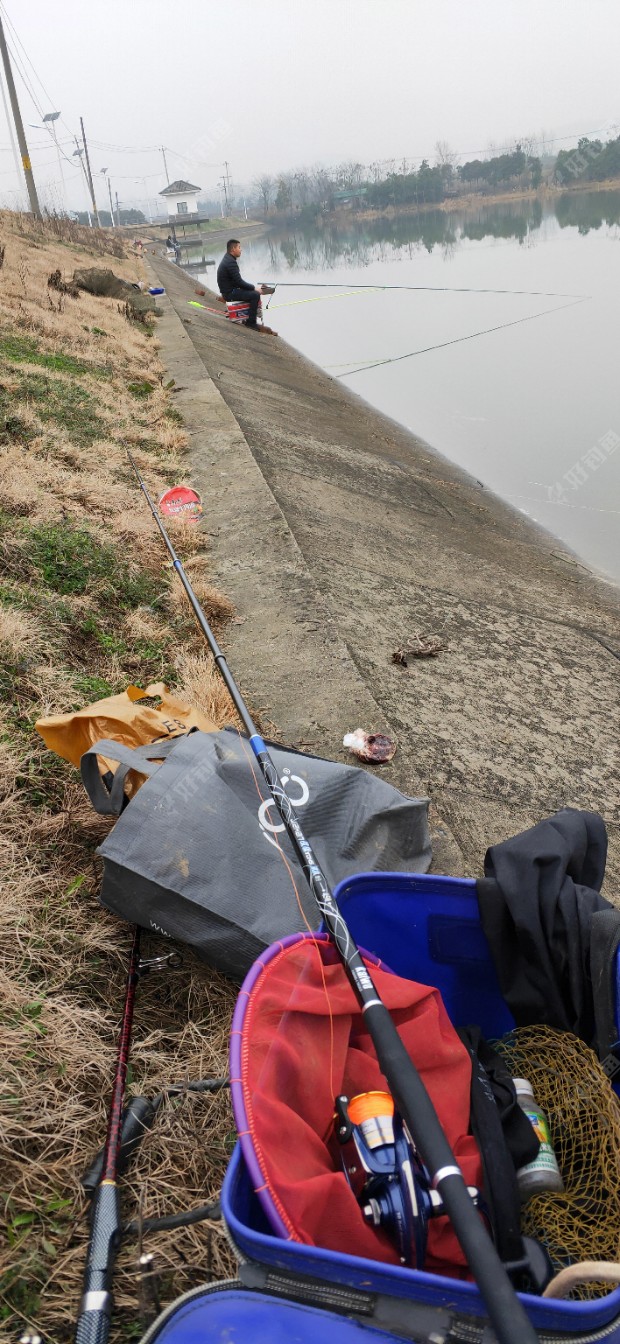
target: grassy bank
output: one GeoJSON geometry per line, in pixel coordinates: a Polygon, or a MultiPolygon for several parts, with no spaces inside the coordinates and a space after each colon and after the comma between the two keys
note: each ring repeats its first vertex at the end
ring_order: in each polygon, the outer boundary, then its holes
{"type": "MultiPolygon", "coordinates": [[[[14,1340],[26,1326],[54,1344],[71,1340],[80,1294],[87,1233],[87,1207],[79,1178],[103,1141],[131,931],[97,904],[101,869],[94,850],[110,826],[88,804],[77,771],[47,751],[33,727],[39,716],[73,709],[132,684],[162,679],[221,723],[231,720],[228,699],[217,680],[125,456],[129,444],[154,495],[183,478],[186,437],[159,362],[155,321],[135,322],[117,300],[64,293],[47,280],[58,269],[66,281],[77,266],[103,265],[129,280],[141,279],[141,262],[125,253],[116,236],[3,213],[0,217],[0,681],[2,689],[0,745],[2,904],[2,998],[0,1040],[5,1063],[2,1108],[2,1210],[8,1234],[0,1258],[0,1337],[14,1340]]],[[[235,989],[184,951],[183,970],[143,981],[139,989],[129,1091],[152,1095],[170,1083],[226,1074],[227,1030],[235,989]]],[[[123,1185],[124,1217],[155,1217],[203,1203],[218,1194],[234,1134],[226,1092],[178,1098],[165,1106],[123,1185]]],[[[151,1297],[138,1272],[139,1251],[154,1251],[163,1302],[212,1274],[220,1278],[231,1270],[230,1254],[217,1223],[126,1240],[115,1277],[114,1341],[137,1338],[152,1315],[151,1297]]],[[[179,549],[208,615],[220,630],[233,613],[227,599],[209,586],[208,536],[176,525],[179,549]]],[[[161,951],[161,944],[145,937],[145,953],[161,951]]]]}

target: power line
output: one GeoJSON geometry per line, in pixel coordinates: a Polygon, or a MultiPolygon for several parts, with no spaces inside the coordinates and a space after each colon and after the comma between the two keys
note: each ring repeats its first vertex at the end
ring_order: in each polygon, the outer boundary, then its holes
{"type": "MultiPolygon", "coordinates": [[[[51,108],[54,102],[36,69],[2,0],[0,0],[0,9],[37,82],[48,101],[51,108]]],[[[144,146],[116,145],[110,142],[92,140],[92,145],[107,152],[138,154],[161,152],[161,146],[144,146]]],[[[428,151],[424,154],[394,155],[375,160],[372,165],[359,165],[364,169],[386,165],[428,159],[435,151],[428,151]]],[[[44,114],[21,60],[13,46],[11,53],[20,75],[39,116],[43,119],[44,114]]],[[[568,135],[544,138],[544,144],[554,144],[595,135],[610,128],[601,127],[568,135]]],[[[170,154],[189,164],[194,163],[206,168],[222,167],[221,163],[204,161],[198,158],[191,158],[167,146],[170,154]]],[[[482,148],[464,151],[452,151],[457,159],[464,159],[468,156],[487,155],[491,152],[488,145],[482,148]]],[[[74,133],[61,117],[63,124],[72,142],[74,133]]],[[[528,136],[516,137],[513,142],[518,143],[520,138],[527,140],[528,136]]],[[[67,162],[71,162],[68,156],[63,154],[67,162]]]]}
{"type": "Polygon", "coordinates": [[[15,39],[21,48],[28,63],[32,69],[33,73],[51,107],[53,103],[48,92],[42,82],[32,62],[29,57],[27,52],[8,13],[4,4],[0,1],[0,7],[12,32],[15,39]]]}
{"type": "Polygon", "coordinates": [[[5,75],[6,83],[12,110],[29,200],[31,209],[35,218],[41,219],[41,213],[33,174],[18,101],[13,76],[9,54],[6,43],[3,24],[0,17],[0,48],[5,75]]]}
{"type": "Polygon", "coordinates": [[[14,46],[7,37],[7,44],[14,64],[21,78],[25,88],[31,99],[36,111],[41,119],[44,115],[41,107],[37,100],[21,61],[19,55],[14,46]]]}
{"type": "MultiPolygon", "coordinates": [[[[45,121],[45,115],[38,101],[22,63],[16,52],[15,47],[11,44],[10,49],[25,87],[41,120],[48,131],[50,139],[56,148],[58,155],[62,156],[70,166],[73,166],[70,159],[61,147],[63,142],[59,142],[45,121]]],[[[10,24],[16,39],[24,50],[13,24],[10,24]]],[[[0,10],[6,15],[6,10],[0,0],[0,10]]],[[[38,150],[49,146],[34,146],[38,150]]],[[[41,81],[37,75],[42,88],[44,88],[41,81]]]]}
{"type": "Polygon", "coordinates": [[[160,152],[162,146],[149,146],[145,147],[127,146],[121,146],[110,143],[92,139],[91,143],[94,147],[112,152],[125,153],[139,153],[160,152]]]}

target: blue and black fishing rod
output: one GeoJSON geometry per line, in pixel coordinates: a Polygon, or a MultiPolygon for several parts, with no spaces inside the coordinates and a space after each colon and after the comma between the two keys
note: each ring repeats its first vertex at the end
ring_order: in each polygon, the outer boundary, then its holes
{"type": "Polygon", "coordinates": [[[271,756],[252,719],[159,514],[131,452],[127,448],[127,455],[185,592],[248,737],[249,742],[325,924],[337,950],[365,1020],[381,1068],[395,1102],[429,1175],[431,1188],[440,1195],[468,1265],[479,1288],[499,1344],[537,1344],[537,1334],[528,1317],[476,1208],[428,1093],[398,1033],[336,903],[328,883],[283,786],[271,756]]]}

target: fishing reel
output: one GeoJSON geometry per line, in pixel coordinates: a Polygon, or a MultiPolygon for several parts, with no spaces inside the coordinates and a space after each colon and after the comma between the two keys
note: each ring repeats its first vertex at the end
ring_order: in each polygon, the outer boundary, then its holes
{"type": "Polygon", "coordinates": [[[342,1095],[336,1098],[335,1133],[340,1145],[340,1153],[344,1173],[368,1223],[384,1229],[395,1246],[401,1263],[419,1270],[423,1267],[426,1255],[429,1220],[445,1213],[440,1193],[430,1188],[430,1178],[412,1139],[389,1094],[381,1091],[369,1091],[349,1099],[342,1095]]]}

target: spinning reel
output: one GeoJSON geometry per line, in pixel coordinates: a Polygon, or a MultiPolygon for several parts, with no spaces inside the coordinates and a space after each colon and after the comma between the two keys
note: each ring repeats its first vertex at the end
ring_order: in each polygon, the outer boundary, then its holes
{"type": "MultiPolygon", "coordinates": [[[[401,1263],[419,1269],[423,1268],[426,1253],[429,1220],[444,1213],[443,1202],[439,1193],[431,1189],[429,1175],[389,1093],[372,1090],[349,1099],[345,1096],[336,1097],[335,1133],[341,1147],[341,1157],[344,1173],[368,1223],[384,1229],[395,1246],[401,1263]]],[[[470,1187],[470,1192],[475,1200],[478,1192],[470,1187]]]]}

